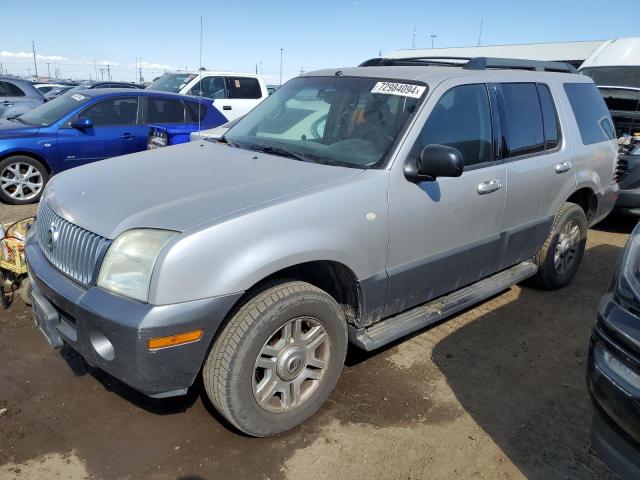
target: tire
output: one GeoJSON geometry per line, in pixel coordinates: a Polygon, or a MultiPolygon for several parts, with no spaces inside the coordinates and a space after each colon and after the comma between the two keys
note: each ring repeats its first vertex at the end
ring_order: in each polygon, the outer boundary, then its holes
{"type": "Polygon", "coordinates": [[[334,299],[325,292],[305,282],[295,281],[276,285],[257,294],[243,305],[230,320],[216,340],[203,366],[203,381],[207,395],[219,413],[235,427],[248,435],[262,437],[273,435],[293,428],[315,414],[329,396],[341,373],[347,349],[347,331],[344,313],[334,299]]]}
{"type": "Polygon", "coordinates": [[[28,306],[32,306],[31,296],[32,286],[29,277],[25,277],[20,283],[19,288],[17,292],[20,297],[24,303],[28,306]]]}
{"type": "Polygon", "coordinates": [[[22,155],[16,155],[3,159],[0,163],[0,199],[5,203],[19,205],[34,203],[38,203],[49,177],[48,171],[42,163],[34,158],[22,155]],[[16,183],[16,177],[20,177],[16,183]]]}
{"type": "Polygon", "coordinates": [[[538,271],[533,280],[540,286],[548,290],[558,289],[568,285],[576,274],[584,253],[588,229],[586,215],[581,207],[573,203],[565,202],[557,212],[549,235],[534,260],[538,267],[538,271]]]}

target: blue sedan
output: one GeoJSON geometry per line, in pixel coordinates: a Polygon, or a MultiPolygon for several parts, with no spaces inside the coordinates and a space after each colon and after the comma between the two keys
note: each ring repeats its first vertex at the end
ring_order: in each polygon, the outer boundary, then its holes
{"type": "Polygon", "coordinates": [[[107,158],[146,150],[150,124],[170,127],[213,128],[226,122],[225,118],[214,106],[210,99],[153,91],[110,88],[77,91],[54,99],[17,117],[7,120],[0,120],[0,200],[12,204],[37,203],[50,176],[67,169],[107,158]]]}

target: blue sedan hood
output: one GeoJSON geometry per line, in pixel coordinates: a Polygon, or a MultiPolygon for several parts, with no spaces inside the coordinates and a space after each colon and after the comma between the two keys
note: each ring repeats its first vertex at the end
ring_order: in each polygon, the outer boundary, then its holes
{"type": "Polygon", "coordinates": [[[40,128],[39,126],[26,125],[21,123],[17,121],[5,120],[0,120],[0,139],[11,138],[15,138],[30,137],[35,136],[38,132],[40,128]]]}

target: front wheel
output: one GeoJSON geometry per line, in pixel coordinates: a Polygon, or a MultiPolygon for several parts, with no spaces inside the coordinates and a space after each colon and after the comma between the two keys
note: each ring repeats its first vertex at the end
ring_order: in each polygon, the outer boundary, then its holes
{"type": "Polygon", "coordinates": [[[41,162],[30,157],[21,155],[15,155],[0,161],[0,200],[9,204],[20,205],[34,203],[38,202],[49,177],[47,170],[41,162]]]}
{"type": "Polygon", "coordinates": [[[588,227],[586,217],[582,208],[574,203],[566,202],[561,206],[556,215],[549,235],[543,246],[535,258],[535,262],[538,266],[538,272],[534,278],[542,287],[550,290],[561,288],[569,284],[575,275],[580,264],[585,250],[588,227]]]}
{"type": "Polygon", "coordinates": [[[314,414],[328,398],[340,375],[347,349],[347,330],[343,310],[329,294],[307,283],[295,281],[277,285],[258,294],[245,303],[231,319],[215,342],[203,367],[203,379],[206,392],[216,409],[233,425],[246,434],[262,437],[285,431],[298,425],[314,414]]]}

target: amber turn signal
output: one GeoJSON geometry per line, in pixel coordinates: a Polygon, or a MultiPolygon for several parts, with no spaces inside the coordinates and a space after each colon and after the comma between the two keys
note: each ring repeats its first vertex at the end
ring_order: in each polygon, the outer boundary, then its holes
{"type": "Polygon", "coordinates": [[[181,345],[183,344],[195,342],[202,338],[204,331],[201,329],[170,336],[152,338],[148,340],[148,350],[154,350],[181,345]]]}

